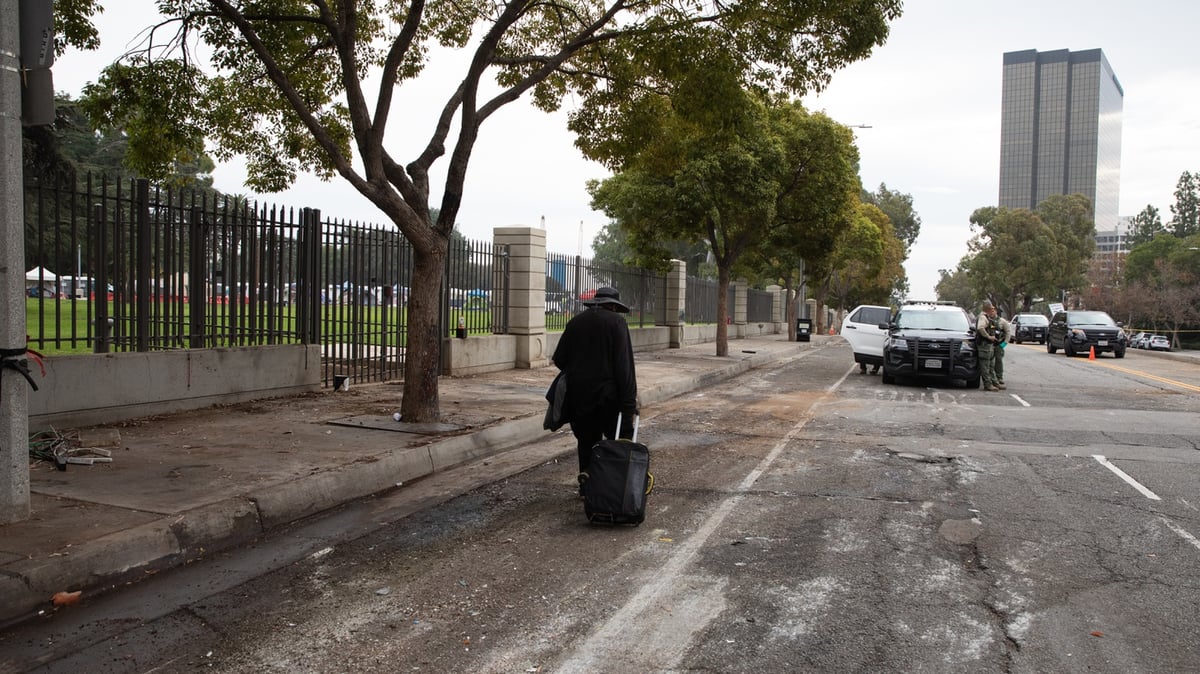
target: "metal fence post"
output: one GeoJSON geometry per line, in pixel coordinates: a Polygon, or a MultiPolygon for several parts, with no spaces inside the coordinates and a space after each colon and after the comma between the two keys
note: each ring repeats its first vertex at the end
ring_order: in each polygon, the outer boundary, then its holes
{"type": "Polygon", "coordinates": [[[206,301],[206,285],[205,252],[204,245],[206,229],[205,217],[202,207],[192,206],[189,227],[189,271],[188,282],[189,326],[189,347],[194,349],[205,348],[205,320],[207,312],[206,301]]]}
{"type": "Polygon", "coordinates": [[[96,298],[94,315],[95,327],[95,336],[92,350],[96,353],[108,353],[110,349],[111,335],[110,315],[108,299],[108,288],[110,283],[108,245],[108,232],[103,203],[97,203],[92,208],[93,215],[94,247],[93,258],[95,262],[94,274],[96,298]]]}
{"type": "Polygon", "coordinates": [[[318,318],[320,299],[319,253],[320,249],[320,210],[305,207],[301,212],[301,218],[297,289],[297,302],[298,308],[297,329],[301,342],[307,344],[319,344],[319,323],[318,318]]]}
{"type": "Polygon", "coordinates": [[[148,179],[138,179],[136,183],[136,193],[134,203],[137,218],[136,241],[136,252],[137,256],[135,285],[136,291],[136,348],[138,352],[148,352],[150,348],[150,317],[151,295],[153,288],[151,276],[151,242],[149,196],[150,183],[148,179]]]}

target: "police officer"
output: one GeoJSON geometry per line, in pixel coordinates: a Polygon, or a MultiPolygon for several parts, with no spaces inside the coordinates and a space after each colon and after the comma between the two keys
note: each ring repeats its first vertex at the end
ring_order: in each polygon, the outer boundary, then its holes
{"type": "Polygon", "coordinates": [[[996,391],[1007,387],[1000,384],[995,371],[996,352],[1003,337],[1003,329],[997,316],[996,308],[990,300],[983,300],[980,313],[977,319],[976,326],[977,351],[982,382],[986,391],[996,391]]]}
{"type": "Polygon", "coordinates": [[[993,369],[995,374],[997,387],[1001,389],[1005,389],[1004,372],[1004,360],[1007,344],[1013,341],[1014,329],[1010,321],[999,315],[998,320],[1000,327],[1000,340],[994,352],[994,365],[993,369]]]}

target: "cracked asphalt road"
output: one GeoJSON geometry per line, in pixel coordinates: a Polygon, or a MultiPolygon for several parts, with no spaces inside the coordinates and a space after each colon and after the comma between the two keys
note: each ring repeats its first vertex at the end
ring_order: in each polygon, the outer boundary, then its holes
{"type": "MultiPolygon", "coordinates": [[[[5,646],[43,658],[45,672],[1158,672],[1200,670],[1200,396],[1092,365],[1016,348],[1006,361],[1009,390],[1003,394],[920,383],[884,386],[878,376],[860,375],[844,345],[812,350],[786,366],[758,371],[644,410],[641,437],[651,448],[656,481],[646,524],[636,528],[592,528],[574,496],[574,445],[566,434],[520,450],[534,458],[481,484],[450,472],[418,487],[460,495],[413,506],[414,491],[371,498],[257,544],[138,584],[91,623],[50,622],[10,635],[5,646]]],[[[1200,373],[1174,364],[1170,376],[1200,384],[1200,373]]],[[[1144,366],[1134,356],[1122,362],[1126,370],[1144,366]]]]}

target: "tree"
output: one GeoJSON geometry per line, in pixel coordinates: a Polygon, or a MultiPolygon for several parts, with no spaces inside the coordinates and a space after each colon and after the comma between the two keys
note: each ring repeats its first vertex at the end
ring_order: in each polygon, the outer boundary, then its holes
{"type": "Polygon", "coordinates": [[[1130,249],[1151,240],[1161,232],[1165,231],[1158,209],[1151,205],[1147,205],[1140,213],[1133,218],[1130,229],[1126,238],[1127,244],[1130,249]]]}
{"type": "Polygon", "coordinates": [[[1054,292],[1059,284],[1057,277],[1062,259],[1062,252],[1048,226],[1033,212],[1026,209],[1014,209],[987,207],[976,210],[971,219],[972,225],[979,232],[967,245],[972,254],[960,267],[966,272],[975,298],[991,300],[1008,314],[1028,310],[1033,296],[1054,292]]]}
{"type": "MultiPolygon", "coordinates": [[[[269,191],[285,188],[301,170],[326,178],[338,175],[379,208],[412,245],[414,254],[402,415],[415,422],[436,421],[440,415],[437,382],[441,336],[438,326],[438,288],[474,147],[485,120],[528,92],[537,107],[553,111],[570,92],[581,102],[572,128],[588,128],[587,120],[620,120],[631,92],[655,92],[671,82],[656,79],[663,61],[694,53],[695,40],[719,33],[721,40],[705,39],[702,49],[723,49],[742,82],[799,92],[826,84],[831,70],[865,55],[887,35],[887,22],[900,14],[900,0],[873,0],[839,3],[812,0],[764,5],[736,3],[700,7],[667,2],[596,4],[536,3],[524,0],[501,3],[382,3],[365,0],[245,0],[174,0],[158,4],[177,31],[105,70],[100,82],[87,89],[87,109],[100,127],[123,127],[130,135],[130,157],[143,172],[161,171],[169,158],[196,156],[209,139],[219,160],[244,155],[252,188],[269,191]],[[424,147],[407,163],[394,156],[387,142],[393,112],[406,103],[401,86],[421,73],[438,47],[466,52],[470,58],[455,90],[450,94],[424,147]],[[447,155],[437,221],[429,218],[434,166],[447,155]],[[203,59],[188,50],[207,47],[203,59]]],[[[165,33],[166,22],[150,34],[152,40],[165,33]]],[[[411,136],[418,129],[397,127],[411,136]]]]}
{"type": "MultiPolygon", "coordinates": [[[[847,211],[860,187],[854,169],[858,158],[849,129],[820,114],[810,114],[798,103],[765,98],[750,91],[725,89],[720,97],[712,98],[708,86],[679,88],[670,108],[662,107],[658,135],[634,156],[622,160],[625,169],[603,182],[590,184],[594,204],[635,234],[635,241],[654,237],[706,241],[718,269],[718,318],[716,352],[719,357],[728,354],[728,288],[734,268],[767,241],[796,253],[809,246],[814,254],[827,255],[836,239],[838,218],[825,216],[847,211]],[[697,103],[696,96],[707,98],[707,104],[697,103]]],[[[719,72],[720,65],[700,65],[705,73],[719,72]]]]}
{"type": "Polygon", "coordinates": [[[1176,237],[1182,239],[1200,232],[1200,176],[1184,170],[1179,179],[1175,192],[1176,203],[1170,206],[1172,217],[1170,224],[1170,230],[1176,237]]]}
{"type": "Polygon", "coordinates": [[[976,299],[975,293],[971,286],[966,269],[970,261],[970,257],[965,257],[954,271],[943,269],[939,271],[939,280],[935,287],[938,301],[951,301],[961,307],[968,308],[974,306],[976,299]]]}
{"type": "Polygon", "coordinates": [[[1131,250],[1126,257],[1125,280],[1131,283],[1139,283],[1160,286],[1163,282],[1162,276],[1164,269],[1168,264],[1171,257],[1185,248],[1184,241],[1164,231],[1150,241],[1142,244],[1131,250]]]}
{"type": "Polygon", "coordinates": [[[1053,195],[1038,205],[1037,210],[982,207],[971,215],[971,225],[976,234],[968,244],[970,254],[959,265],[966,273],[976,297],[990,299],[1010,314],[1029,310],[1035,296],[1056,296],[1061,289],[1078,289],[1083,283],[1086,265],[1094,249],[1093,222],[1090,203],[1084,196],[1077,195],[1053,195]]]}
{"type": "Polygon", "coordinates": [[[913,199],[911,195],[889,190],[885,183],[880,183],[878,190],[874,193],[863,190],[862,201],[876,206],[889,218],[896,237],[903,242],[905,249],[905,257],[919,236],[921,224],[920,216],[916,212],[913,205],[913,199]]]}
{"type": "Polygon", "coordinates": [[[862,304],[883,304],[889,302],[894,281],[897,275],[903,277],[903,271],[900,266],[903,243],[895,236],[888,215],[872,204],[860,203],[849,227],[842,232],[833,256],[833,271],[829,288],[841,309],[862,304]]]}

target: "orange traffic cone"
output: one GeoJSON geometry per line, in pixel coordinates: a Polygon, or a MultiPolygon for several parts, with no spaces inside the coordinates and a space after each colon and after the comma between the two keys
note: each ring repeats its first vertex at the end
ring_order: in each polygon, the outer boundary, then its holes
{"type": "Polygon", "coordinates": [[[1093,346],[1089,347],[1089,360],[1095,360],[1096,358],[1095,352],[1095,348],[1096,347],[1093,346]]]}

